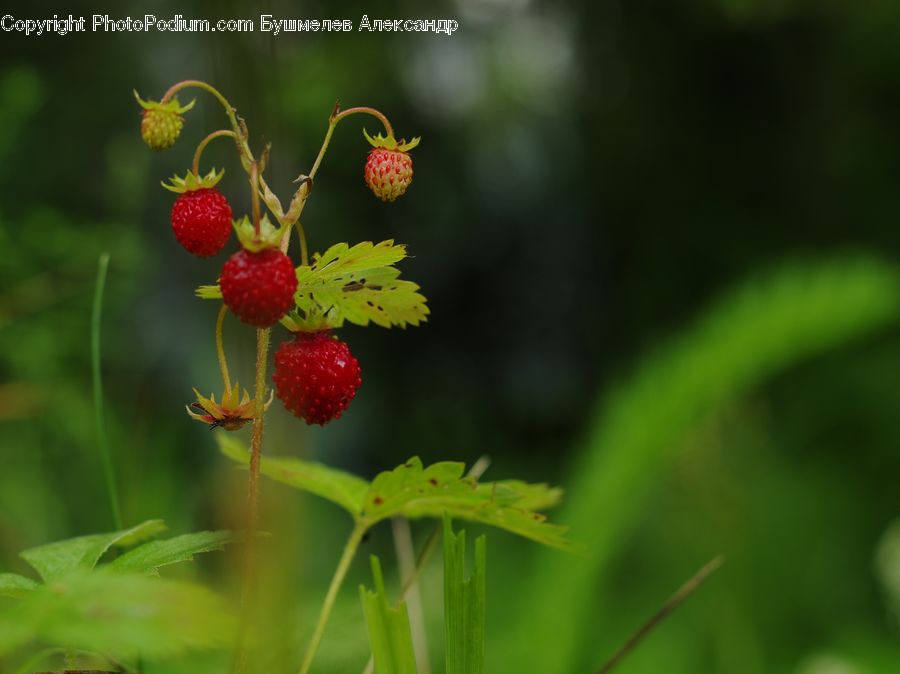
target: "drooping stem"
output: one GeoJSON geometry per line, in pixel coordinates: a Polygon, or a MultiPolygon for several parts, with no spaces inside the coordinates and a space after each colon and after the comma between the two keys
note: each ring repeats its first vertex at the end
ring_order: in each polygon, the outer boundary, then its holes
{"type": "Polygon", "coordinates": [[[198,80],[184,80],[173,85],[166,92],[160,102],[165,103],[181,90],[191,87],[199,88],[213,95],[223,107],[229,119],[239,151],[247,165],[254,160],[254,158],[237,117],[236,111],[219,91],[205,82],[198,80]]]}
{"type": "Polygon", "coordinates": [[[368,528],[365,524],[357,523],[350,535],[345,545],[340,559],[326,594],[315,629],[306,650],[303,662],[299,670],[300,674],[308,674],[321,641],[337,596],[361,541],[368,528]]]}
{"type": "Polygon", "coordinates": [[[386,116],[376,109],[369,107],[353,107],[340,112],[333,119],[334,124],[347,117],[354,114],[368,114],[377,118],[382,124],[388,136],[393,137],[394,133],[392,126],[386,116]]]}
{"type": "Polygon", "coordinates": [[[259,185],[259,167],[257,161],[252,161],[250,168],[251,202],[252,206],[252,216],[257,239],[260,235],[260,219],[261,215],[260,210],[259,185]]]}
{"type": "Polygon", "coordinates": [[[111,457],[105,422],[101,366],[101,325],[103,300],[109,261],[109,253],[104,253],[99,257],[96,285],[92,308],[91,329],[91,350],[93,397],[96,429],[99,449],[103,466],[109,502],[114,523],[117,530],[121,530],[123,526],[119,505],[117,484],[111,457]]]}
{"type": "Polygon", "coordinates": [[[207,145],[215,138],[228,136],[234,138],[235,138],[235,134],[232,130],[222,129],[211,133],[204,138],[200,143],[197,148],[194,155],[192,165],[192,172],[195,176],[199,176],[199,165],[201,156],[207,145]]]}
{"type": "Polygon", "coordinates": [[[228,367],[224,349],[223,336],[223,325],[225,317],[228,312],[227,306],[223,303],[218,314],[216,325],[216,345],[218,361],[224,385],[225,396],[230,398],[231,390],[231,385],[228,367]]]}

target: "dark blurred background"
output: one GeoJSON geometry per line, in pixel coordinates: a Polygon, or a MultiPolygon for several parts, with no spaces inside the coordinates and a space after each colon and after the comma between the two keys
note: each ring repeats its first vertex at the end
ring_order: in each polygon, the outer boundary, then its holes
{"type": "MultiPolygon", "coordinates": [[[[394,204],[381,204],[363,186],[364,127],[376,131],[375,121],[353,116],[339,126],[303,218],[314,251],[338,241],[397,239],[410,247],[403,275],[421,284],[433,312],[426,326],[404,331],[347,327],[341,333],[362,363],[364,384],[344,419],[323,429],[306,427],[275,405],[266,437],[269,452],[312,458],[369,476],[418,453],[424,460],[493,458],[490,476],[562,482],[605,392],[624,382],[636,363],[682,329],[723,291],[753,273],[786,260],[865,250],[891,262],[900,244],[900,3],[775,0],[600,1],[464,0],[431,4],[358,2],[140,4],[130,0],[105,8],[19,6],[12,13],[25,19],[61,14],[255,19],[255,34],[96,33],[0,38],[0,568],[23,572],[17,551],[42,542],[110,528],[92,418],[89,348],[90,305],[98,254],[112,253],[103,336],[109,423],[127,522],[162,516],[174,532],[239,523],[244,479],[216,452],[210,433],[183,413],[193,385],[206,394],[219,388],[213,340],[216,305],[193,298],[194,286],[215,281],[223,258],[200,262],[181,251],[167,224],[172,197],[158,182],[188,167],[196,141],[227,122],[216,102],[199,91],[176,148],[155,156],[141,144],[133,90],[156,99],[176,80],[199,77],[217,86],[248,121],[253,146],[273,142],[268,181],[286,202],[295,176],[310,169],[335,100],[384,110],[401,137],[422,136],[410,192],[394,204]],[[375,18],[456,18],[460,29],[453,35],[356,32],[362,14],[375,18]],[[259,33],[259,15],[352,19],[353,33],[259,33]]],[[[718,461],[678,462],[654,490],[617,557],[613,588],[601,598],[615,623],[588,627],[608,636],[582,658],[588,672],[712,552],[733,555],[708,593],[729,601],[697,603],[642,647],[647,659],[621,671],[837,674],[900,671],[897,625],[890,607],[900,585],[881,582],[873,560],[879,541],[900,508],[896,479],[900,470],[900,332],[886,330],[788,370],[696,432],[701,440],[723,448],[718,461]],[[741,533],[767,531],[748,545],[741,533]]],[[[267,483],[263,519],[282,542],[279,570],[287,587],[309,587],[290,601],[301,618],[313,613],[347,527],[331,508],[267,483]]],[[[520,647],[502,607],[525,579],[517,560],[532,548],[500,533],[490,535],[490,670],[502,674],[509,650],[520,647]]],[[[349,595],[321,669],[361,666],[366,651],[354,596],[349,595]]],[[[227,143],[209,148],[203,163],[227,168],[222,186],[237,213],[249,210],[246,181],[227,143]]],[[[253,332],[232,321],[226,325],[226,348],[239,381],[252,380],[253,332]]],[[[225,560],[200,563],[210,578],[228,577],[225,560]]],[[[373,549],[391,551],[388,530],[374,536],[373,549]]],[[[284,633],[301,644],[305,628],[290,622],[284,633]]]]}

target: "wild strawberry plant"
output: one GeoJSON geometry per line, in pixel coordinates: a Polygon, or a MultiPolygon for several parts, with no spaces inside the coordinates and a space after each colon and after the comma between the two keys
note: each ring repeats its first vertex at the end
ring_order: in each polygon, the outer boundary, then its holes
{"type": "MultiPolygon", "coordinates": [[[[211,132],[199,143],[187,174],[174,177],[166,187],[179,194],[172,209],[171,225],[176,238],[187,251],[202,258],[217,253],[227,244],[226,219],[232,217],[229,202],[216,188],[223,172],[214,168],[201,173],[202,151],[216,138],[229,139],[250,182],[250,213],[232,221],[239,247],[222,266],[216,283],[197,288],[198,298],[222,302],[214,333],[224,390],[218,399],[198,393],[187,409],[192,418],[230,432],[252,424],[249,448],[231,435],[218,436],[222,453],[249,468],[248,504],[249,556],[243,597],[252,597],[254,587],[253,534],[257,527],[260,474],[330,500],[348,511],[353,525],[303,659],[301,674],[310,670],[338,592],[363,537],[375,525],[389,518],[443,518],[449,516],[496,526],[547,545],[569,548],[563,529],[548,523],[539,511],[558,502],[560,490],[516,481],[481,483],[459,463],[445,462],[425,467],[417,457],[377,476],[371,482],[328,466],[292,458],[263,457],[263,428],[274,395],[292,415],[308,424],[326,425],[342,417],[361,385],[363,367],[336,331],[346,326],[415,327],[426,321],[430,311],[418,285],[401,277],[397,265],[407,256],[406,247],[391,240],[335,243],[322,252],[309,254],[302,217],[337,125],[350,116],[361,114],[376,118],[384,133],[364,134],[371,147],[362,171],[365,183],[380,200],[391,203],[409,190],[413,176],[412,151],[420,141],[398,139],[386,115],[370,107],[333,108],[319,153],[289,199],[281,202],[264,178],[271,146],[254,153],[247,124],[219,91],[201,81],[183,81],[172,86],[159,101],[138,100],[143,108],[141,135],[151,150],[167,149],[176,142],[193,102],[182,106],[176,94],[195,87],[210,93],[223,107],[230,126],[211,132]],[[256,372],[253,395],[231,380],[222,339],[223,324],[229,314],[256,328],[256,372]],[[288,331],[274,355],[273,390],[268,377],[269,344],[275,329],[288,331]],[[290,249],[293,231],[299,243],[299,256],[290,249]]],[[[404,644],[405,617],[392,617],[398,606],[387,612],[378,561],[373,562],[377,592],[362,594],[376,666],[379,672],[406,671],[401,664],[387,664],[385,643],[398,639],[404,644]]],[[[461,609],[455,607],[453,639],[460,645],[467,640],[459,635],[461,609]]],[[[247,660],[245,652],[236,659],[241,668],[247,660]]],[[[477,610],[471,609],[471,619],[477,623],[477,610]]]]}

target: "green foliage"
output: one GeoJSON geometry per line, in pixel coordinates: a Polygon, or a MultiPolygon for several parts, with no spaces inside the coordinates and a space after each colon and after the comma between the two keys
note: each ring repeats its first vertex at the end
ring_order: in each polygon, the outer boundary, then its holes
{"type": "Polygon", "coordinates": [[[322,254],[316,254],[310,266],[302,266],[297,269],[298,287],[295,297],[298,309],[304,318],[323,316],[329,327],[340,327],[345,321],[364,326],[372,322],[382,327],[417,325],[426,320],[429,311],[416,283],[399,279],[400,272],[393,264],[406,257],[406,246],[394,244],[391,239],[377,244],[363,242],[350,247],[345,243],[335,244],[322,254]]]}
{"type": "Polygon", "coordinates": [[[485,536],[478,537],[475,542],[475,559],[472,575],[466,577],[466,533],[463,529],[458,535],[453,532],[450,517],[446,516],[444,520],[444,617],[446,674],[483,674],[485,661],[486,563],[485,536]]]}
{"type": "Polygon", "coordinates": [[[88,535],[47,544],[24,551],[20,554],[39,574],[45,582],[50,582],[77,568],[91,570],[111,546],[128,547],[165,530],[165,524],[160,520],[149,520],[133,527],[112,533],[88,535]]]}
{"type": "MultiPolygon", "coordinates": [[[[561,495],[561,490],[538,484],[529,484],[516,480],[482,483],[464,475],[465,465],[458,462],[441,462],[425,467],[417,456],[393,470],[379,473],[371,483],[345,472],[298,459],[261,457],[261,472],[275,480],[334,502],[348,511],[357,523],[367,528],[391,517],[422,518],[442,518],[446,512],[453,517],[496,527],[552,547],[571,550],[577,547],[565,537],[566,528],[547,522],[546,517],[534,509],[555,506],[561,495]]],[[[217,438],[221,451],[230,458],[245,465],[249,462],[249,452],[239,440],[225,433],[217,433],[217,438]]]]}
{"type": "Polygon", "coordinates": [[[571,470],[569,501],[563,517],[581,537],[587,537],[591,562],[542,554],[522,597],[529,606],[541,606],[541,612],[522,611],[514,632],[528,643],[538,643],[553,634],[553,642],[540,649],[527,649],[515,663],[518,669],[553,674],[577,670],[587,633],[596,634],[599,628],[589,615],[598,602],[598,585],[604,580],[611,559],[627,535],[628,527],[643,506],[645,497],[692,427],[731,400],[798,361],[837,346],[896,320],[900,306],[900,280],[894,268],[870,259],[855,259],[819,264],[791,266],[769,276],[749,282],[717,303],[690,329],[642,365],[631,379],[599,410],[584,447],[571,470]]]}
{"type": "Polygon", "coordinates": [[[33,589],[16,602],[0,608],[0,655],[27,646],[47,644],[69,649],[101,652],[120,659],[168,657],[192,648],[210,648],[226,645],[234,634],[236,622],[229,606],[213,593],[197,585],[158,579],[142,574],[116,572],[108,568],[92,570],[75,568],[44,586],[33,589]]]}
{"type": "Polygon", "coordinates": [[[15,598],[22,597],[30,591],[39,587],[38,583],[31,579],[17,574],[7,573],[0,573],[0,597],[11,597],[15,598]]]}
{"type": "MultiPolygon", "coordinates": [[[[331,468],[323,464],[290,458],[263,457],[261,464],[261,472],[277,481],[294,487],[333,502],[355,516],[362,510],[363,503],[369,484],[363,479],[341,470],[331,468]]],[[[216,434],[217,443],[223,454],[235,461],[247,465],[249,461],[249,453],[243,443],[233,435],[225,432],[216,434]]]]}
{"type": "Polygon", "coordinates": [[[401,600],[396,607],[389,606],[379,559],[373,555],[370,559],[375,587],[375,591],[367,590],[363,585],[359,587],[376,674],[416,674],[417,670],[406,603],[401,600]]]}
{"type": "MultiPolygon", "coordinates": [[[[323,253],[314,255],[312,265],[297,267],[298,288],[295,295],[297,310],[287,321],[300,326],[338,328],[347,321],[364,327],[371,322],[383,327],[418,325],[426,320],[429,313],[425,297],[420,294],[418,285],[410,281],[399,279],[400,271],[393,265],[406,257],[406,247],[387,240],[377,244],[362,242],[351,247],[344,243],[334,244],[323,253]]],[[[196,289],[196,295],[202,299],[222,299],[221,291],[218,285],[206,285],[196,289]]]]}
{"type": "Polygon", "coordinates": [[[131,550],[111,562],[110,568],[121,571],[144,572],[156,572],[160,567],[186,561],[192,561],[195,554],[222,550],[226,544],[242,540],[243,534],[230,531],[203,531],[179,536],[169,539],[149,542],[131,550]]]}
{"type": "Polygon", "coordinates": [[[152,578],[162,566],[192,560],[194,554],[221,549],[226,544],[240,539],[242,535],[228,531],[206,531],[141,544],[109,563],[96,567],[110,547],[132,547],[166,529],[162,520],[149,520],[134,527],[117,532],[84,536],[48,544],[25,551],[20,555],[39,572],[44,584],[16,574],[0,573],[0,596],[18,600],[0,606],[0,655],[31,644],[44,644],[59,648],[94,651],[119,658],[169,656],[187,649],[223,645],[231,638],[235,624],[230,608],[217,596],[197,585],[171,582],[152,578]]]}

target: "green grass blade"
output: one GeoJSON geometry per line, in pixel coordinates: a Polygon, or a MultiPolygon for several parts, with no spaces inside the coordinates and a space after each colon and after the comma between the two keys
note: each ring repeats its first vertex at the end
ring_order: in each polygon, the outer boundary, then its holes
{"type": "Polygon", "coordinates": [[[603,586],[611,559],[626,539],[629,526],[639,513],[650,491],[693,426],[724,405],[804,358],[826,351],[895,321],[900,313],[900,278],[895,268],[870,257],[790,266],[741,286],[712,307],[698,322],[640,367],[632,378],[601,407],[569,474],[568,501],[559,520],[570,526],[574,538],[586,541],[590,560],[542,552],[521,597],[524,603],[513,632],[518,640],[529,645],[509,671],[537,671],[548,674],[577,671],[582,663],[589,634],[598,635],[604,626],[596,624],[595,607],[603,605],[603,586]]]}
{"type": "Polygon", "coordinates": [[[406,603],[402,601],[395,607],[390,606],[387,599],[380,563],[375,555],[370,558],[375,587],[374,591],[367,590],[364,586],[360,586],[360,596],[363,607],[375,668],[375,674],[416,674],[416,664],[406,603]]]}
{"type": "Polygon", "coordinates": [[[466,578],[466,533],[463,529],[457,535],[453,532],[450,517],[446,516],[444,520],[444,574],[445,654],[446,674],[483,674],[485,657],[485,587],[486,555],[485,536],[480,536],[475,542],[475,562],[471,577],[466,578]]]}
{"type": "Polygon", "coordinates": [[[91,326],[91,348],[93,395],[98,446],[103,466],[108,497],[115,529],[122,529],[123,525],[119,507],[118,492],[105,423],[101,367],[101,331],[102,307],[110,255],[104,252],[99,258],[95,292],[93,300],[91,326]]]}

